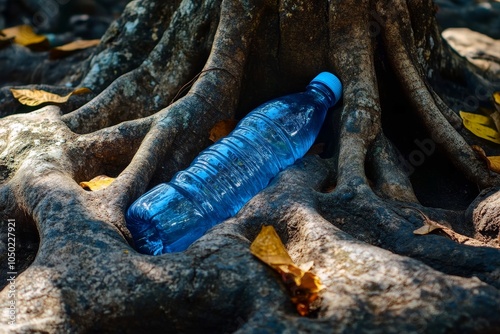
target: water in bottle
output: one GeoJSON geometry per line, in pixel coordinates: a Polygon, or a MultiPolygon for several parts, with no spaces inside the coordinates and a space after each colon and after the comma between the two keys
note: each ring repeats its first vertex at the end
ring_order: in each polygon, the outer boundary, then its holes
{"type": "Polygon", "coordinates": [[[313,79],[303,92],[289,95],[272,100],[256,108],[241,120],[231,133],[200,153],[188,168],[175,174],[170,182],[159,184],[134,202],[129,208],[126,215],[127,226],[133,237],[136,248],[143,253],[155,255],[166,253],[182,251],[203,235],[208,229],[237,213],[242,206],[269,184],[270,180],[282,170],[304,156],[316,139],[327,112],[341,98],[342,86],[338,78],[329,72],[322,72],[313,79]]]}

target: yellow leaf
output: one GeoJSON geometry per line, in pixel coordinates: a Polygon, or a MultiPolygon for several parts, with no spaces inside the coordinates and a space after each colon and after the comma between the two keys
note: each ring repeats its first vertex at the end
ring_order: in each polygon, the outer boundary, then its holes
{"type": "Polygon", "coordinates": [[[459,111],[460,116],[464,121],[468,121],[473,123],[480,124],[488,126],[492,126],[493,124],[491,118],[487,116],[479,114],[465,112],[463,111],[459,111]]]}
{"type": "Polygon", "coordinates": [[[109,186],[115,179],[116,178],[112,178],[105,175],[100,175],[95,177],[89,181],[84,182],[80,182],[79,185],[83,188],[87,190],[96,191],[103,189],[109,186]]]}
{"type": "Polygon", "coordinates": [[[64,96],[62,96],[42,90],[30,89],[10,89],[14,97],[21,103],[25,105],[32,106],[36,106],[47,102],[54,103],[66,103],[70,96],[74,95],[83,94],[91,92],[89,88],[77,88],[72,92],[64,96]]]}
{"type": "Polygon", "coordinates": [[[495,126],[491,118],[487,116],[460,111],[460,115],[463,121],[464,126],[470,131],[477,136],[484,139],[500,144],[500,133],[490,126],[495,126]]]}
{"type": "Polygon", "coordinates": [[[280,273],[283,280],[288,289],[291,294],[291,300],[296,306],[298,313],[303,316],[307,315],[310,311],[311,303],[315,301],[318,297],[318,293],[323,287],[318,276],[309,271],[313,264],[311,261],[298,266],[294,264],[281,240],[272,226],[263,226],[261,231],[251,245],[250,248],[251,253],[280,273]]]}
{"type": "Polygon", "coordinates": [[[21,25],[1,30],[6,38],[13,38],[15,43],[35,49],[45,50],[49,48],[49,44],[48,40],[45,36],[41,35],[37,35],[33,30],[31,26],[27,25],[21,25]]]}
{"type": "Polygon", "coordinates": [[[100,39],[95,39],[91,40],[77,40],[67,44],[51,49],[49,53],[51,59],[60,58],[71,54],[77,51],[95,46],[100,43],[100,39]]]}
{"type": "Polygon", "coordinates": [[[500,106],[500,91],[496,92],[493,93],[493,98],[496,105],[500,106]]]}
{"type": "Polygon", "coordinates": [[[497,130],[500,131],[500,91],[498,92],[493,93],[493,98],[494,104],[496,111],[494,111],[491,115],[492,118],[495,124],[497,130]]]}
{"type": "Polygon", "coordinates": [[[488,156],[487,159],[488,159],[490,163],[489,166],[490,170],[496,173],[499,173],[500,175],[500,156],[488,156]]]}
{"type": "Polygon", "coordinates": [[[273,226],[263,226],[261,231],[252,244],[251,243],[250,249],[251,253],[257,257],[262,261],[269,265],[293,264],[293,262],[276,232],[273,226]]]}
{"type": "Polygon", "coordinates": [[[223,120],[216,123],[210,132],[209,139],[213,142],[215,142],[224,137],[228,135],[235,127],[237,123],[237,121],[233,119],[226,119],[228,120],[223,120]]]}
{"type": "Polygon", "coordinates": [[[437,225],[429,224],[425,224],[425,225],[413,231],[414,234],[419,235],[424,235],[428,234],[433,231],[438,229],[442,229],[442,227],[437,225]]]}

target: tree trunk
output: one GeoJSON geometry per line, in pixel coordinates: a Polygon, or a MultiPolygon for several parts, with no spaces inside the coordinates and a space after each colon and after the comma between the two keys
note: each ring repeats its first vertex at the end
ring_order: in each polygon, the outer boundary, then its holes
{"type": "MultiPolygon", "coordinates": [[[[214,0],[140,1],[132,1],[87,58],[78,55],[59,61],[62,73],[40,53],[23,52],[24,59],[38,62],[40,75],[34,77],[29,67],[3,79],[6,85],[0,93],[0,163],[1,281],[5,287],[0,294],[3,328],[16,332],[272,332],[492,332],[500,328],[499,175],[489,170],[470,145],[480,145],[490,155],[500,155],[499,147],[476,138],[462,127],[457,111],[473,100],[483,103],[499,85],[500,80],[479,72],[440,38],[433,1],[375,0],[317,1],[214,0]],[[326,144],[321,156],[310,155],[278,175],[270,186],[253,198],[236,216],[215,227],[185,252],[151,257],[135,252],[124,219],[124,211],[142,192],[184,168],[208,143],[210,129],[220,120],[238,118],[268,99],[303,89],[310,79],[323,69],[337,73],[344,85],[343,101],[331,113],[318,140],[326,144]],[[315,309],[307,318],[298,315],[278,275],[250,254],[249,247],[262,225],[274,225],[296,263],[314,262],[313,270],[325,285],[315,309]],[[13,83],[65,94],[77,86],[90,88],[93,94],[71,97],[69,103],[24,113],[8,90],[13,83]],[[117,178],[106,190],[85,192],[77,183],[103,174],[117,178]],[[449,228],[426,235],[412,234],[430,218],[449,228]],[[17,265],[9,269],[8,240],[15,235],[17,265]]],[[[12,46],[1,52],[19,55],[12,46]]]]}

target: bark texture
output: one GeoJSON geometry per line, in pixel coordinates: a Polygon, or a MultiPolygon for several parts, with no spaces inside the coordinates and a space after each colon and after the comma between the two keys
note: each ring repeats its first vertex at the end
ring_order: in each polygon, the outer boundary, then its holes
{"type": "MultiPolygon", "coordinates": [[[[494,332],[500,328],[499,174],[491,172],[470,146],[481,145],[489,155],[500,155],[500,148],[474,137],[463,128],[457,113],[460,102],[473,97],[486,104],[485,96],[500,88],[499,79],[478,70],[449,48],[442,39],[434,18],[435,8],[432,1],[376,0],[320,1],[206,0],[132,1],[87,58],[78,56],[60,63],[72,63],[65,75],[32,77],[32,68],[22,69],[0,93],[0,202],[2,289],[0,296],[2,320],[9,318],[10,286],[7,275],[8,221],[16,220],[17,272],[15,282],[16,324],[2,326],[1,332],[132,332],[145,331],[236,333],[316,332],[433,332],[494,332]],[[184,168],[208,144],[209,130],[220,120],[238,118],[270,98],[300,90],[322,69],[337,73],[344,85],[343,101],[331,113],[319,138],[326,146],[320,157],[312,154],[277,176],[270,186],[253,198],[236,216],[213,228],[185,252],[152,257],[135,252],[123,216],[129,204],[151,186],[168,180],[178,170],[184,168]],[[263,224],[274,225],[296,263],[314,262],[313,270],[325,285],[315,312],[309,317],[298,316],[278,275],[251,255],[248,248],[263,224]],[[8,90],[14,84],[66,92],[77,86],[91,87],[93,95],[72,98],[63,107],[49,106],[24,114],[8,90]],[[77,183],[102,174],[118,177],[107,189],[85,192],[77,183]],[[429,219],[447,226],[448,230],[421,236],[412,233],[429,219]],[[194,78],[186,93],[181,89],[194,78]]],[[[41,74],[54,64],[43,60],[43,55],[22,51],[39,63],[41,74]]]]}

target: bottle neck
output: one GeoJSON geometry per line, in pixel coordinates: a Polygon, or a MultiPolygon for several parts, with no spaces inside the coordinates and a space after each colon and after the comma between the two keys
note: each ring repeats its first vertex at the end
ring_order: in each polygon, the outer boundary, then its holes
{"type": "Polygon", "coordinates": [[[319,82],[312,82],[307,86],[307,90],[316,92],[319,97],[320,95],[320,99],[326,107],[328,109],[334,106],[338,99],[332,91],[325,85],[319,82]]]}

